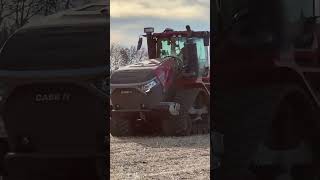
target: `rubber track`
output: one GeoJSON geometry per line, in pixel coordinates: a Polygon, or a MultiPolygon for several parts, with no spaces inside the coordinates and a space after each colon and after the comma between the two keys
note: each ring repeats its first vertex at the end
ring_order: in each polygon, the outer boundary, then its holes
{"type": "Polygon", "coordinates": [[[219,178],[218,180],[227,180],[236,178],[245,177],[244,179],[248,179],[252,177],[249,168],[251,156],[255,151],[259,143],[268,136],[268,130],[270,130],[272,120],[277,108],[283,97],[290,89],[295,88],[295,86],[287,85],[282,86],[264,87],[250,90],[246,89],[235,91],[231,93],[217,92],[215,94],[213,117],[218,131],[224,134],[224,145],[225,149],[221,172],[219,167],[218,174],[225,174],[225,176],[219,178]]]}
{"type": "Polygon", "coordinates": [[[113,136],[128,136],[132,135],[132,132],[129,130],[133,127],[130,127],[130,119],[129,115],[123,116],[125,115],[114,115],[110,120],[110,131],[113,136]]]}

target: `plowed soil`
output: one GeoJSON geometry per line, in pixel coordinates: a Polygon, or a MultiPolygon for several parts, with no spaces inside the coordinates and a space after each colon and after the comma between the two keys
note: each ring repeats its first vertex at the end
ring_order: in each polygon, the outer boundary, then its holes
{"type": "Polygon", "coordinates": [[[210,143],[209,135],[198,135],[200,136],[180,137],[133,137],[123,138],[111,137],[111,144],[110,160],[111,166],[110,171],[112,180],[133,179],[164,179],[168,180],[173,179],[195,179],[204,180],[209,179],[210,155],[210,143]]]}

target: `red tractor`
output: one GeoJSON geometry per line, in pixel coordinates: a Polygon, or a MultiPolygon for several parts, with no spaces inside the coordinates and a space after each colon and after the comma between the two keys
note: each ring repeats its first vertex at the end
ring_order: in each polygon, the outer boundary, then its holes
{"type": "Polygon", "coordinates": [[[320,56],[319,52],[320,28],[317,19],[320,13],[320,0],[301,0],[280,1],[276,0],[262,1],[230,0],[226,1],[218,0],[213,5],[215,6],[213,19],[214,23],[214,75],[213,120],[212,127],[213,175],[216,180],[247,179],[266,179],[270,180],[283,179],[319,179],[319,169],[320,101],[320,56]]]}
{"type": "MultiPolygon", "coordinates": [[[[110,85],[112,109],[110,128],[112,136],[130,136],[139,134],[142,132],[152,133],[157,132],[166,136],[174,136],[189,135],[195,133],[208,133],[209,129],[209,107],[210,105],[208,83],[208,49],[210,36],[208,31],[192,31],[188,25],[186,31],[175,31],[169,28],[160,33],[154,33],[154,28],[145,28],[144,30],[147,41],[149,60],[126,66],[115,71],[111,76],[110,81],[110,85]],[[207,79],[207,86],[202,80],[207,79]]],[[[138,49],[142,47],[142,38],[139,38],[138,49]]]]}

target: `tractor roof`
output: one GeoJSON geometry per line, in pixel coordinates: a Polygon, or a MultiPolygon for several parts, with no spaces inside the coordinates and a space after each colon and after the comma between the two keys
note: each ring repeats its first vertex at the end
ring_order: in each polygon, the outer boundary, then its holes
{"type": "Polygon", "coordinates": [[[20,31],[24,31],[30,29],[42,29],[62,27],[86,26],[106,26],[107,24],[108,17],[109,11],[109,6],[107,2],[105,1],[101,1],[103,2],[94,3],[83,6],[79,8],[72,9],[61,12],[45,17],[40,20],[35,21],[29,23],[20,29],[20,31]]]}
{"type": "MultiPolygon", "coordinates": [[[[190,34],[189,33],[188,31],[165,31],[161,33],[153,33],[153,36],[159,38],[169,38],[175,36],[179,36],[186,37],[190,34]]],[[[209,31],[192,31],[192,36],[195,37],[203,37],[211,35],[209,31]]]]}

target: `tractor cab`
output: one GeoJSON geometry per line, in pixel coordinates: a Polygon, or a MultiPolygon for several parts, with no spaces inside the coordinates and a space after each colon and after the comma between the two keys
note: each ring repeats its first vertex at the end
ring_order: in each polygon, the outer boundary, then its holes
{"type": "MultiPolygon", "coordinates": [[[[197,76],[208,76],[209,66],[208,50],[210,34],[208,31],[191,31],[190,26],[186,26],[186,31],[175,31],[170,28],[166,28],[163,32],[159,33],[154,33],[154,28],[150,27],[143,29],[146,34],[142,36],[147,38],[147,43],[148,49],[149,59],[164,59],[167,57],[172,57],[181,64],[187,73],[193,74],[197,76]]],[[[140,37],[138,44],[138,49],[140,49],[142,45],[142,37],[140,37]]]]}

